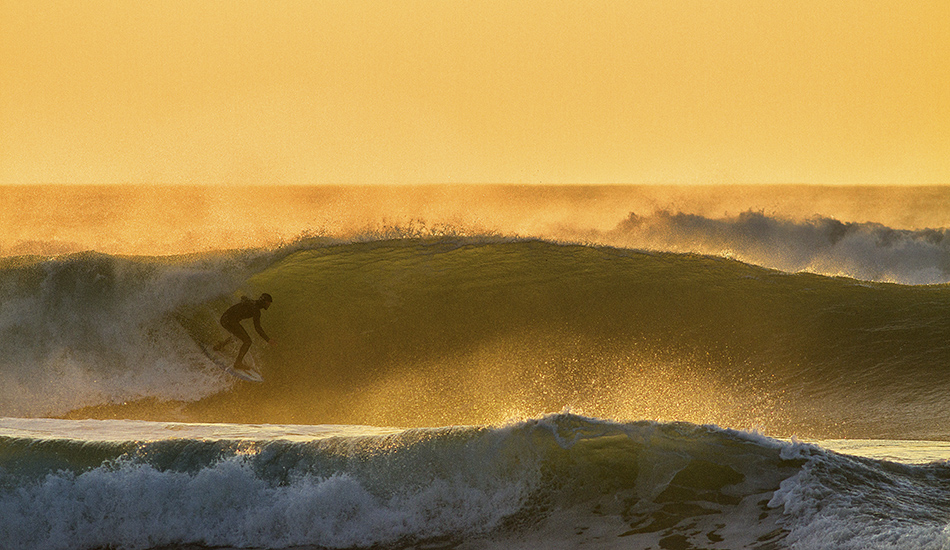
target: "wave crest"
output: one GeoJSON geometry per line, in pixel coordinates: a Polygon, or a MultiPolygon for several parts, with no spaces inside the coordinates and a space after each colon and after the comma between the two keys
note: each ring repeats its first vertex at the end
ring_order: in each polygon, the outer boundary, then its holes
{"type": "Polygon", "coordinates": [[[846,276],[863,280],[919,285],[950,282],[950,229],[898,230],[876,223],[843,222],[827,217],[797,220],[771,216],[755,211],[747,211],[735,216],[720,218],[662,210],[649,215],[630,214],[611,231],[603,234],[602,241],[617,246],[728,256],[749,263],[789,272],[808,272],[836,276],[846,276]]]}

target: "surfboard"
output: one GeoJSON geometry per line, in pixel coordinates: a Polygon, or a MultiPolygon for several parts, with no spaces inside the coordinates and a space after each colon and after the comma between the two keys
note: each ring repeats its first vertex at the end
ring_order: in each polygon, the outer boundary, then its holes
{"type": "MultiPolygon", "coordinates": [[[[222,354],[216,351],[209,345],[202,343],[198,344],[205,356],[217,366],[223,370],[228,374],[234,377],[247,381],[261,383],[263,379],[260,373],[253,369],[253,363],[250,369],[235,369],[222,354]]],[[[245,361],[253,361],[249,355],[245,357],[245,361]]]]}

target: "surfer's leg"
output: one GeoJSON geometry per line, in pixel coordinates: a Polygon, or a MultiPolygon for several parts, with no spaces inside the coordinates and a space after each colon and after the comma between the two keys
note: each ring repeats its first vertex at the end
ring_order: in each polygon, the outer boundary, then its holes
{"type": "Polygon", "coordinates": [[[213,347],[213,351],[219,351],[231,342],[232,342],[234,336],[239,336],[238,330],[243,330],[243,328],[238,321],[232,320],[225,312],[220,319],[220,325],[230,333],[225,339],[213,347]]]}
{"type": "Polygon", "coordinates": [[[215,351],[219,351],[229,344],[229,343],[233,341],[233,336],[229,336],[219,343],[213,347],[214,352],[215,351]]]}
{"type": "Polygon", "coordinates": [[[242,342],[242,344],[234,365],[234,369],[244,368],[243,360],[251,345],[251,338],[241,325],[237,324],[232,331],[242,342]]]}
{"type": "Polygon", "coordinates": [[[235,369],[244,369],[246,368],[243,363],[243,359],[250,347],[251,343],[250,341],[243,342],[243,344],[236,359],[234,366],[235,369]]]}

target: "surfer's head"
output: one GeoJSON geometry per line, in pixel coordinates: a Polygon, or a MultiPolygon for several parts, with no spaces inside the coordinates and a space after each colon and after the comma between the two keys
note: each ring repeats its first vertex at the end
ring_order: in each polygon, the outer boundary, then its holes
{"type": "Polygon", "coordinates": [[[273,300],[270,294],[266,293],[262,293],[258,301],[262,308],[263,309],[268,309],[273,300]]]}

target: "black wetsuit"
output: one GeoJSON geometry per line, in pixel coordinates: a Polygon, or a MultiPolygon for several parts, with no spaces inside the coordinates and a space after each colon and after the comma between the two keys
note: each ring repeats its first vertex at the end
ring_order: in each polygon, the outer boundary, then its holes
{"type": "Polygon", "coordinates": [[[237,337],[243,342],[247,344],[251,344],[251,338],[240,322],[245,319],[252,318],[255,330],[266,341],[270,340],[262,328],[260,323],[261,311],[262,307],[259,305],[258,301],[245,298],[225,311],[220,320],[222,326],[237,337]]]}
{"type": "MultiPolygon", "coordinates": [[[[256,331],[265,341],[270,342],[270,338],[266,334],[260,325],[261,309],[265,309],[261,304],[260,300],[254,300],[244,297],[240,302],[232,306],[225,311],[220,320],[221,325],[227,330],[243,342],[235,361],[234,368],[243,368],[243,359],[252,344],[251,338],[239,321],[252,317],[256,331]]],[[[225,340],[214,349],[219,349],[229,341],[225,340]]]]}

